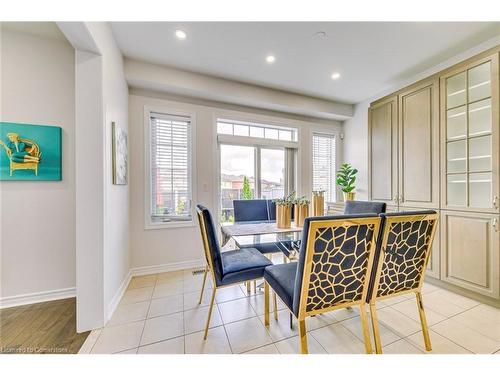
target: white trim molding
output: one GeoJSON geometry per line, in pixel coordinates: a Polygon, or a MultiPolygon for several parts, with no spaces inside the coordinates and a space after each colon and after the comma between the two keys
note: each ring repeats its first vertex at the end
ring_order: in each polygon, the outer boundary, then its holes
{"type": "Polygon", "coordinates": [[[137,276],[149,275],[151,274],[169,272],[190,269],[190,268],[205,267],[206,261],[202,259],[198,259],[194,260],[158,265],[137,267],[131,268],[130,273],[132,277],[137,276]]]}
{"type": "Polygon", "coordinates": [[[43,302],[51,301],[70,298],[76,297],[76,287],[68,288],[26,294],[4,297],[0,298],[0,309],[43,302]]]}
{"type": "Polygon", "coordinates": [[[111,300],[107,307],[105,323],[106,323],[110,320],[122,298],[131,280],[132,276],[130,269],[126,276],[123,280],[120,286],[111,300]]]}

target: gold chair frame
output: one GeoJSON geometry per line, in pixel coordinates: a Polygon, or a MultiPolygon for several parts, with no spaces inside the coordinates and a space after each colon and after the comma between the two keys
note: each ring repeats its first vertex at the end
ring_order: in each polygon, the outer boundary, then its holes
{"type": "Polygon", "coordinates": [[[427,265],[430,258],[431,248],[437,227],[438,217],[438,213],[431,214],[396,216],[386,216],[385,221],[384,230],[381,248],[378,261],[379,261],[375,277],[372,294],[369,304],[375,344],[376,354],[382,354],[382,346],[381,342],[376,309],[376,301],[390,298],[396,296],[411,293],[415,293],[425,346],[427,351],[432,350],[427,321],[423,302],[421,290],[427,265]],[[434,221],[432,230],[425,244],[426,249],[425,260],[418,276],[419,278],[417,287],[411,289],[399,291],[395,293],[378,297],[377,296],[379,290],[380,278],[384,260],[385,251],[387,246],[390,229],[393,223],[411,222],[415,221],[434,221]]]}
{"type": "MultiPolygon", "coordinates": [[[[214,266],[212,261],[205,223],[202,211],[196,208],[197,212],[204,249],[205,256],[207,264],[206,264],[203,278],[202,287],[198,304],[201,304],[203,296],[205,284],[206,284],[207,273],[210,272],[212,278],[213,290],[210,302],[208,315],[205,327],[204,334],[204,340],[206,340],[208,335],[208,331],[209,327],[215,299],[216,291],[223,288],[241,284],[241,282],[232,283],[227,285],[217,286],[215,275],[214,266]]],[[[277,319],[277,304],[275,299],[275,319],[277,319]]],[[[247,289],[250,282],[252,281],[256,282],[257,279],[247,280],[247,289]]]]}
{"type": "MultiPolygon", "coordinates": [[[[368,218],[360,218],[340,219],[317,221],[311,221],[309,227],[304,266],[304,273],[302,279],[298,319],[299,335],[299,346],[302,354],[308,354],[307,335],[305,319],[307,317],[343,308],[348,308],[354,306],[359,306],[365,349],[366,353],[370,354],[373,352],[371,342],[366,311],[367,294],[376,250],[376,242],[378,237],[380,226],[381,217],[370,217],[368,218]],[[368,255],[368,260],[364,276],[362,294],[360,298],[354,301],[346,302],[320,309],[306,311],[314,250],[314,246],[316,239],[315,234],[318,229],[328,227],[332,228],[345,227],[349,227],[354,225],[364,225],[373,226],[373,233],[372,238],[367,247],[368,255]]],[[[264,318],[266,327],[269,327],[269,284],[265,281],[264,291],[265,297],[265,309],[264,318]]],[[[294,313],[289,309],[292,314],[294,313]]]]}
{"type": "MultiPolygon", "coordinates": [[[[34,170],[36,177],[38,174],[38,163],[32,162],[25,162],[21,163],[12,161],[12,153],[10,149],[4,144],[3,145],[9,159],[10,163],[10,177],[15,170],[34,170]]],[[[20,139],[20,142],[28,143],[33,146],[26,146],[26,151],[32,156],[36,157],[40,157],[40,150],[39,145],[35,142],[31,140],[27,139],[20,139]]]]}

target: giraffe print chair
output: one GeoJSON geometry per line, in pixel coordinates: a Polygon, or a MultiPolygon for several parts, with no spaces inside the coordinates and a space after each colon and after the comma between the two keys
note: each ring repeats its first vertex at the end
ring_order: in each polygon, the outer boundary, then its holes
{"type": "Polygon", "coordinates": [[[301,245],[298,262],[274,265],[266,267],[264,273],[265,325],[269,327],[269,293],[271,287],[298,321],[300,351],[304,354],[308,353],[306,330],[306,317],[342,308],[354,306],[359,306],[366,353],[372,353],[372,349],[366,313],[366,305],[369,280],[375,253],[375,249],[381,218],[375,214],[362,214],[306,218],[303,228],[301,245]]]}
{"type": "Polygon", "coordinates": [[[376,301],[385,299],[404,294],[413,293],[415,294],[426,350],[432,350],[421,292],[425,272],[430,256],[433,240],[437,225],[438,216],[435,211],[422,211],[382,214],[382,228],[379,236],[368,295],[376,352],[382,354],[382,346],[379,332],[376,309],[376,301]]]}

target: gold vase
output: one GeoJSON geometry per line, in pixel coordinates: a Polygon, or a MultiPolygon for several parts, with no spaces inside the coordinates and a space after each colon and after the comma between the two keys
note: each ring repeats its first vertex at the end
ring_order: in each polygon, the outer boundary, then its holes
{"type": "Polygon", "coordinates": [[[324,196],[322,191],[318,191],[320,192],[313,192],[313,197],[312,201],[313,207],[313,216],[323,216],[324,214],[324,196]]]}
{"type": "Polygon", "coordinates": [[[350,201],[354,200],[355,196],[355,192],[343,192],[344,200],[345,201],[350,201]]]}
{"type": "Polygon", "coordinates": [[[300,204],[295,204],[294,209],[294,218],[295,226],[298,227],[302,227],[304,223],[306,217],[308,217],[309,209],[309,204],[305,204],[299,205],[300,204]]]}
{"type": "Polygon", "coordinates": [[[291,227],[291,207],[287,205],[276,205],[276,223],[278,228],[282,229],[286,229],[291,227]]]}

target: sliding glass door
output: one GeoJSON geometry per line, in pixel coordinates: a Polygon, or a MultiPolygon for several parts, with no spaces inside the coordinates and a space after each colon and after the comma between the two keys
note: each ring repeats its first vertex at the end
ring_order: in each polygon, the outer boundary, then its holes
{"type": "Polygon", "coordinates": [[[234,213],[232,201],[236,199],[271,199],[282,197],[288,187],[285,186],[285,170],[286,166],[285,161],[285,148],[272,148],[260,146],[244,146],[232,144],[219,144],[220,154],[220,197],[221,223],[229,223],[234,222],[234,213]]]}

